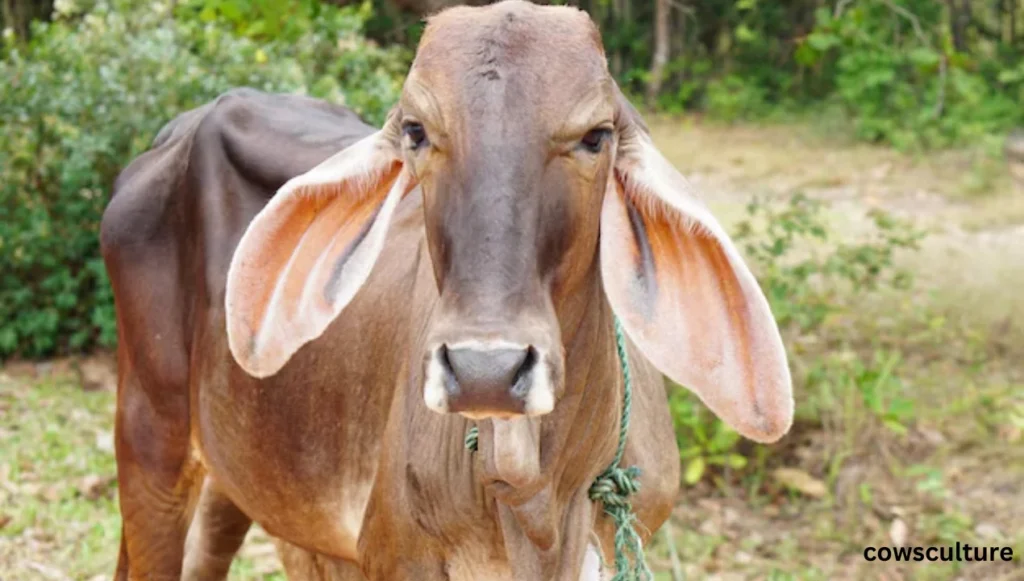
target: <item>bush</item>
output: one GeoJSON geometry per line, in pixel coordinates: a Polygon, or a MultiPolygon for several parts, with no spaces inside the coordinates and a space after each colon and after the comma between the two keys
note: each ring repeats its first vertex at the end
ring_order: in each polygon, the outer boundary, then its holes
{"type": "MultiPolygon", "coordinates": [[[[783,335],[794,374],[797,422],[828,427],[847,434],[855,434],[867,416],[900,433],[913,413],[909,400],[901,396],[903,387],[899,377],[900,352],[862,344],[863,340],[838,323],[851,313],[850,297],[889,289],[906,290],[912,282],[908,272],[896,266],[895,257],[900,249],[915,249],[923,233],[881,211],[872,211],[870,235],[856,243],[833,242],[822,204],[798,194],[781,207],[754,202],[747,207],[747,217],[735,227],[733,237],[756,274],[783,335]]],[[[710,466],[736,472],[746,467],[751,449],[757,462],[765,461],[766,446],[751,447],[703,406],[691,393],[677,386],[670,391],[670,404],[684,465],[684,479],[691,484],[703,479],[710,466]]]]}
{"type": "Polygon", "coordinates": [[[379,122],[397,96],[409,55],[398,49],[383,50],[367,42],[358,34],[368,8],[317,7],[314,1],[303,2],[306,32],[283,39],[240,35],[216,14],[190,18],[186,9],[173,16],[167,4],[117,0],[110,3],[99,1],[82,15],[69,3],[57,3],[63,10],[51,24],[36,24],[31,43],[24,47],[7,37],[6,56],[0,63],[0,111],[5,123],[0,130],[0,328],[0,358],[15,355],[34,357],[97,345],[112,346],[116,339],[112,297],[98,250],[98,224],[115,176],[133,157],[146,150],[160,127],[179,113],[199,105],[235,86],[249,86],[269,91],[297,91],[349,105],[371,122],[379,122]]]}
{"type": "MultiPolygon", "coordinates": [[[[698,109],[717,119],[788,118],[811,114],[812,121],[838,110],[859,139],[915,149],[970,144],[984,134],[1003,133],[1015,124],[1024,123],[1024,107],[1020,106],[1024,90],[1024,36],[1019,33],[1024,3],[940,2],[933,0],[831,0],[827,2],[783,2],[760,0],[703,0],[699,2],[670,2],[666,20],[669,61],[663,72],[656,106],[669,113],[698,109]]],[[[655,46],[656,2],[610,2],[606,0],[553,0],[586,8],[600,25],[612,71],[627,94],[645,95],[655,46]]]]}
{"type": "Polygon", "coordinates": [[[944,21],[944,8],[940,3],[907,2],[912,12],[881,3],[854,4],[838,15],[824,8],[817,11],[815,28],[797,52],[797,59],[805,65],[826,71],[835,87],[831,99],[841,104],[852,118],[859,137],[868,141],[889,142],[901,148],[945,146],[974,139],[989,133],[1002,131],[1024,119],[1024,114],[1014,93],[1016,79],[1010,66],[1019,59],[1009,54],[1005,60],[978,50],[973,54],[956,52],[950,44],[944,21]]]}

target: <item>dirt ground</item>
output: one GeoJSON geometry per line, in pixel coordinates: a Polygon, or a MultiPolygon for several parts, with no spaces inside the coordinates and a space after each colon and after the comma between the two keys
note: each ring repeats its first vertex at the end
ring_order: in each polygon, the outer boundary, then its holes
{"type": "MultiPolygon", "coordinates": [[[[840,142],[818,130],[789,126],[721,126],[692,120],[656,120],[651,127],[661,150],[694,184],[726,226],[739,219],[752,196],[775,199],[798,192],[829,201],[829,215],[838,230],[855,239],[872,207],[886,208],[930,230],[921,252],[904,258],[920,279],[911,296],[891,298],[920,302],[958,334],[946,346],[912,352],[910,379],[921,415],[910,432],[898,438],[871,430],[859,435],[858,453],[830,472],[831,436],[821,429],[796,429],[784,442],[791,471],[802,479],[788,496],[764,496],[753,490],[708,481],[684,489],[675,516],[649,549],[659,579],[770,580],[1024,580],[1024,327],[1024,185],[1013,182],[1000,159],[981,149],[920,156],[904,155],[885,148],[840,142]],[[958,541],[1015,547],[1012,564],[867,563],[861,554],[866,545],[946,545],[958,541]],[[984,352],[968,362],[957,353],[961,345],[984,352]]],[[[6,365],[0,372],[0,574],[3,581],[110,579],[119,539],[111,429],[113,414],[113,370],[109,355],[6,365]]],[[[231,572],[232,581],[282,579],[272,544],[256,526],[231,572]]],[[[887,304],[880,304],[877,316],[888,317],[887,304]]]]}

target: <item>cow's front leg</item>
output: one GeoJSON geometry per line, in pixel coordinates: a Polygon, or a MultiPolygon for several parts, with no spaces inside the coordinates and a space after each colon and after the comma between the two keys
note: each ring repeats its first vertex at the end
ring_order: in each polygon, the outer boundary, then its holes
{"type": "Polygon", "coordinates": [[[350,562],[334,559],[301,548],[276,537],[274,542],[288,581],[367,581],[358,566],[350,562]]]}
{"type": "Polygon", "coordinates": [[[139,378],[129,371],[120,378],[118,407],[115,425],[115,440],[118,469],[119,497],[123,525],[121,546],[115,581],[180,581],[181,575],[190,496],[198,492],[197,487],[202,482],[202,468],[189,457],[187,387],[146,391],[139,378]]]}
{"type": "Polygon", "coordinates": [[[215,480],[210,476],[206,476],[187,534],[182,577],[182,581],[222,581],[226,578],[234,557],[243,542],[252,522],[233,502],[218,489],[215,480]]]}

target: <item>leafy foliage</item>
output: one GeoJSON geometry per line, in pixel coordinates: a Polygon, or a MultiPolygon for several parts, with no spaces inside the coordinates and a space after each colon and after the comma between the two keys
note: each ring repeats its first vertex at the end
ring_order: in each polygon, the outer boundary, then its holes
{"type": "Polygon", "coordinates": [[[408,56],[402,49],[382,49],[364,40],[358,31],[368,15],[368,5],[340,9],[310,1],[293,3],[285,28],[274,30],[267,15],[263,29],[248,27],[240,34],[228,1],[207,2],[218,7],[212,12],[200,2],[185,3],[173,15],[168,4],[118,0],[97,3],[83,12],[66,3],[54,23],[37,23],[31,43],[22,46],[8,35],[6,57],[0,63],[0,108],[4,121],[0,134],[0,279],[0,357],[12,355],[36,356],[114,343],[116,335],[111,293],[98,251],[98,223],[116,174],[136,155],[145,150],[160,127],[177,114],[201,104],[233,86],[250,86],[270,91],[300,91],[348,105],[372,122],[380,121],[397,95],[408,56]]]}
{"type": "MultiPolygon", "coordinates": [[[[891,143],[902,148],[933,147],[968,142],[988,132],[1002,132],[1024,121],[1024,108],[1020,107],[1024,86],[1024,4],[995,0],[968,2],[921,0],[830,0],[826,2],[776,2],[765,0],[667,0],[670,59],[664,70],[664,81],[652,104],[665,111],[703,111],[718,119],[731,120],[816,112],[840,117],[864,140],[891,143]]],[[[587,10],[600,25],[613,72],[628,93],[644,94],[651,79],[658,2],[638,2],[627,0],[562,0],[587,10]]]]}
{"type": "Polygon", "coordinates": [[[898,146],[943,145],[1004,129],[1010,124],[1024,120],[1021,109],[1005,74],[992,74],[1010,64],[955,50],[946,31],[943,6],[939,3],[907,2],[914,11],[898,10],[882,2],[857,4],[838,15],[823,9],[816,11],[816,27],[795,55],[807,67],[821,66],[830,72],[835,89],[834,99],[853,117],[858,135],[867,140],[892,142],[898,146]]]}

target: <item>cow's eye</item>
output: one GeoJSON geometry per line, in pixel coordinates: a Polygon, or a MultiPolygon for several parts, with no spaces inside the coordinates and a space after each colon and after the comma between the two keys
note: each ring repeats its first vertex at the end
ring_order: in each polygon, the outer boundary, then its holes
{"type": "Polygon", "coordinates": [[[611,130],[607,128],[597,128],[590,131],[581,139],[580,144],[583,148],[592,153],[599,153],[602,149],[604,143],[611,135],[611,130]]]}
{"type": "Polygon", "coordinates": [[[403,135],[409,139],[410,148],[414,150],[418,149],[427,143],[427,136],[424,128],[422,124],[417,122],[405,122],[402,126],[403,135]]]}

